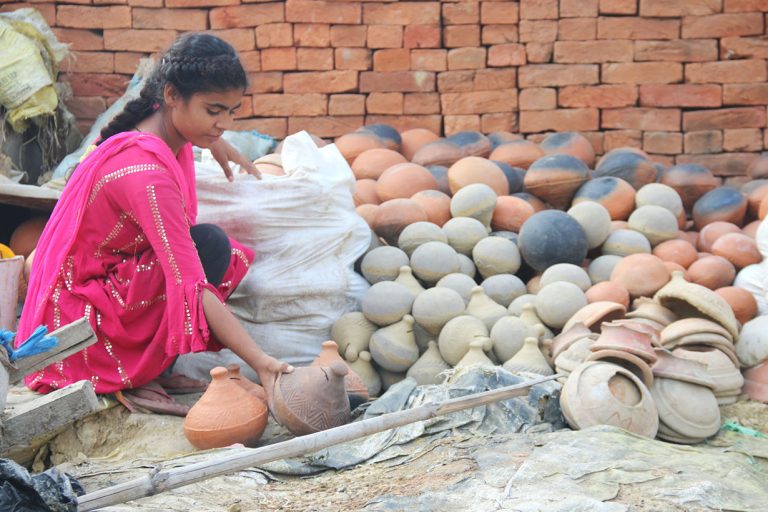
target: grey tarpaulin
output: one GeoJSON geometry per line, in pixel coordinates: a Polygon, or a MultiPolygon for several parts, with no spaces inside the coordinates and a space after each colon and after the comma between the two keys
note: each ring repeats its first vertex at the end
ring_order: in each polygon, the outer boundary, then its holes
{"type": "Polygon", "coordinates": [[[0,509],[4,512],[77,512],[77,505],[76,496],[84,494],[84,490],[74,478],[53,468],[39,474],[31,476],[25,468],[8,459],[0,459],[0,509]]]}
{"type": "MultiPolygon", "coordinates": [[[[322,450],[302,459],[281,460],[263,465],[263,469],[276,473],[306,475],[330,469],[346,468],[374,458],[387,459],[386,450],[402,445],[422,436],[438,434],[457,429],[479,435],[525,432],[532,430],[548,432],[565,426],[559,405],[560,384],[554,380],[534,386],[526,397],[520,397],[439,417],[427,421],[410,424],[322,450]]],[[[415,380],[408,378],[391,387],[383,396],[368,405],[359,418],[366,419],[383,414],[416,407],[428,403],[432,403],[524,382],[527,377],[513,374],[500,367],[475,367],[452,375],[444,385],[417,386],[415,380]]],[[[529,379],[538,377],[530,374],[529,379]]]]}

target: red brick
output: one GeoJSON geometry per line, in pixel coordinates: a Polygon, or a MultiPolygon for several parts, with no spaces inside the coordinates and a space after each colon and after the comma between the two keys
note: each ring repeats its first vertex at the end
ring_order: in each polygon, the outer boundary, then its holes
{"type": "Polygon", "coordinates": [[[259,4],[225,7],[218,7],[210,10],[210,18],[211,28],[220,29],[252,27],[270,23],[277,23],[285,21],[282,5],[275,3],[269,3],[265,4],[259,4]]]}
{"type": "Polygon", "coordinates": [[[429,71],[443,71],[447,70],[447,50],[441,49],[416,49],[411,51],[410,56],[410,69],[414,70],[429,71]]]}
{"type": "Polygon", "coordinates": [[[336,70],[331,71],[296,73],[286,74],[283,79],[283,88],[285,92],[293,93],[318,92],[331,94],[356,91],[358,84],[358,72],[351,70],[336,70]]]}
{"type": "Polygon", "coordinates": [[[498,68],[496,69],[482,69],[475,71],[473,79],[473,91],[481,91],[507,89],[511,89],[516,88],[516,68],[498,68]]]}
{"type": "Polygon", "coordinates": [[[288,133],[294,133],[303,130],[320,137],[337,137],[355,130],[364,125],[364,116],[316,116],[310,117],[296,116],[288,117],[288,133]]]}
{"type": "Polygon", "coordinates": [[[207,32],[223,39],[235,48],[238,52],[252,50],[256,48],[255,43],[255,31],[250,28],[237,28],[233,29],[211,30],[207,32]]]}
{"type": "Polygon", "coordinates": [[[54,26],[53,31],[59,41],[70,44],[70,50],[96,51],[104,49],[103,37],[99,34],[90,30],[58,28],[54,26]]]}
{"type": "Polygon", "coordinates": [[[604,136],[603,132],[599,131],[595,131],[593,132],[581,132],[582,135],[589,140],[596,154],[604,154],[604,136]]]}
{"type": "Polygon", "coordinates": [[[480,91],[460,93],[443,93],[440,98],[442,107],[442,112],[444,115],[467,114],[478,114],[496,112],[508,112],[517,110],[517,89],[509,89],[507,90],[485,91],[480,91]]]}
{"type": "Polygon", "coordinates": [[[342,24],[359,24],[362,20],[362,11],[360,3],[328,1],[329,2],[309,0],[289,0],[285,2],[285,21],[300,23],[319,23],[342,24]]]}
{"type": "Polygon", "coordinates": [[[297,66],[299,70],[334,70],[334,50],[330,48],[297,48],[297,66]]]}
{"type": "Polygon", "coordinates": [[[488,66],[494,67],[521,66],[526,64],[526,51],[524,45],[516,43],[503,44],[490,46],[488,50],[488,66]]]}
{"type": "Polygon", "coordinates": [[[335,68],[339,70],[368,70],[371,68],[372,58],[372,51],[366,48],[335,48],[335,68]]]}
{"type": "Polygon", "coordinates": [[[485,45],[502,44],[519,41],[518,25],[484,25],[482,28],[482,43],[485,45]]]}
{"type": "Polygon", "coordinates": [[[762,16],[754,16],[754,13],[740,13],[738,14],[716,14],[708,16],[692,16],[683,18],[682,29],[682,36],[684,39],[697,38],[707,38],[714,37],[719,38],[737,36],[759,35],[763,34],[764,21],[762,16]]]}
{"type": "Polygon", "coordinates": [[[624,108],[622,109],[606,109],[602,111],[602,128],[607,129],[618,129],[666,131],[680,131],[681,110],[672,108],[666,109],[644,108],[624,108]]]}
{"type": "MultiPolygon", "coordinates": [[[[482,25],[497,24],[517,24],[520,18],[519,8],[517,3],[509,2],[488,2],[486,1],[481,3],[480,22],[482,25]]],[[[545,0],[546,3],[552,3],[552,0],[545,0]]],[[[535,14],[534,11],[529,10],[530,13],[535,14]]],[[[530,19],[539,19],[537,18],[527,18],[530,19]]],[[[527,3],[523,0],[523,4],[527,3]]],[[[549,9],[544,10],[549,11],[549,9]]]]}
{"type": "Polygon", "coordinates": [[[449,70],[476,69],[484,68],[486,64],[486,49],[481,47],[476,47],[472,48],[458,48],[449,50],[447,60],[449,70]]]}
{"type": "Polygon", "coordinates": [[[106,110],[106,103],[103,97],[97,96],[91,96],[85,97],[81,96],[77,96],[66,100],[67,109],[79,120],[93,120],[106,110]]]}
{"type": "Polygon", "coordinates": [[[403,47],[408,48],[440,48],[441,44],[441,31],[439,25],[410,25],[405,27],[403,34],[403,47]]]}
{"type": "Polygon", "coordinates": [[[500,131],[515,132],[519,131],[518,126],[518,118],[517,113],[510,112],[508,113],[497,113],[483,114],[480,116],[481,120],[481,131],[484,133],[491,133],[500,131]]]}
{"type": "Polygon", "coordinates": [[[743,129],[725,129],[723,132],[723,150],[729,152],[738,152],[761,151],[763,148],[763,130],[755,128],[747,128],[743,129]]]}
{"type": "Polygon", "coordinates": [[[553,52],[554,52],[553,43],[526,43],[526,54],[528,62],[532,64],[546,64],[552,62],[553,52]]]}
{"type": "Polygon", "coordinates": [[[540,87],[552,86],[557,87],[571,85],[584,85],[595,84],[599,81],[598,77],[599,69],[598,65],[573,65],[550,64],[546,65],[530,65],[521,68],[519,72],[519,87],[540,87]]]}
{"type": "Polygon", "coordinates": [[[252,97],[247,95],[243,97],[240,107],[235,110],[234,115],[234,119],[241,119],[246,118],[253,117],[252,104],[252,97]]]}
{"type": "Polygon", "coordinates": [[[261,117],[275,117],[301,115],[314,116],[327,115],[327,95],[310,93],[304,93],[302,94],[259,94],[253,96],[252,106],[254,115],[261,117]]]}
{"type": "Polygon", "coordinates": [[[334,94],[329,97],[328,113],[332,116],[361,115],[365,115],[365,106],[366,96],[361,94],[334,94]]]}
{"type": "Polygon", "coordinates": [[[363,24],[384,24],[401,25],[422,24],[426,25],[438,23],[440,19],[440,3],[436,1],[431,2],[412,2],[374,3],[365,3],[363,6],[363,24]]]}
{"type": "MultiPolygon", "coordinates": [[[[127,5],[134,7],[161,8],[165,5],[163,0],[127,0],[127,5]]],[[[221,5],[217,3],[216,5],[221,5]]]]}
{"type": "Polygon", "coordinates": [[[631,84],[654,83],[670,83],[681,82],[683,78],[683,68],[682,64],[663,62],[648,62],[646,63],[626,63],[604,64],[602,71],[602,79],[603,83],[611,83],[616,84],[620,83],[631,84]]]}
{"type": "Polygon", "coordinates": [[[288,23],[271,23],[259,25],[255,28],[256,44],[258,48],[283,47],[293,46],[293,33],[292,24],[288,23]]]}
{"type": "MultiPolygon", "coordinates": [[[[520,19],[558,19],[558,0],[520,0],[520,19]]],[[[506,3],[488,4],[491,5],[504,6],[515,5],[506,3]]],[[[496,8],[502,10],[500,6],[496,8]]]]}
{"type": "Polygon", "coordinates": [[[240,60],[246,72],[248,73],[261,71],[261,57],[259,51],[253,50],[255,51],[248,51],[239,53],[240,60]]]}
{"type": "Polygon", "coordinates": [[[112,30],[105,30],[103,34],[104,38],[104,47],[108,50],[145,52],[156,52],[166,50],[176,38],[176,32],[168,30],[143,30],[121,29],[116,29],[112,30]]]}
{"type": "Polygon", "coordinates": [[[440,93],[453,92],[469,92],[474,90],[474,81],[475,71],[448,71],[437,74],[437,88],[440,93]]]}
{"type": "Polygon", "coordinates": [[[391,25],[368,25],[367,46],[374,49],[381,48],[401,48],[403,45],[403,27],[391,25]]]}
{"type": "Polygon", "coordinates": [[[385,73],[375,72],[360,72],[359,92],[431,92],[435,91],[435,73],[419,71],[399,72],[389,72],[385,73]]]}
{"type": "Polygon", "coordinates": [[[452,25],[450,26],[446,26],[443,30],[443,36],[444,46],[447,48],[453,48],[475,46],[480,46],[480,25],[452,25]]]}
{"type": "Polygon", "coordinates": [[[93,29],[110,29],[131,28],[131,8],[127,6],[111,6],[99,7],[64,5],[58,5],[56,15],[56,23],[59,27],[93,29]]]}
{"type": "Polygon", "coordinates": [[[293,36],[294,42],[297,46],[310,47],[326,47],[330,46],[330,25],[324,24],[300,24],[298,23],[293,25],[293,36]]]}
{"type": "Polygon", "coordinates": [[[681,21],[677,19],[651,19],[640,17],[599,17],[598,22],[597,35],[598,39],[621,39],[644,40],[662,40],[679,39],[681,21]]]}
{"type": "Polygon", "coordinates": [[[330,31],[331,45],[335,47],[348,47],[352,48],[357,47],[366,47],[367,31],[367,27],[362,25],[332,25],[330,31]]]}
{"type": "Polygon", "coordinates": [[[279,139],[285,138],[288,134],[286,118],[251,118],[247,119],[235,120],[233,129],[238,130],[255,130],[261,133],[266,134],[279,139]]]}
{"type": "Polygon", "coordinates": [[[758,84],[725,84],[723,87],[723,105],[768,105],[768,83],[760,83],[758,84]]]}
{"type": "Polygon", "coordinates": [[[558,40],[592,40],[596,38],[597,30],[597,20],[593,18],[572,18],[570,19],[561,19],[558,23],[558,32],[557,36],[558,40]]]}
{"type": "Polygon", "coordinates": [[[610,41],[559,41],[554,44],[554,60],[558,63],[568,64],[591,63],[614,62],[623,62],[632,61],[633,58],[634,48],[632,41],[626,40],[614,40],[610,41]]]}
{"type": "Polygon", "coordinates": [[[557,106],[557,91],[553,88],[529,88],[521,91],[519,97],[519,110],[554,110],[557,106]]]}
{"type": "Polygon", "coordinates": [[[693,16],[700,16],[721,13],[723,0],[640,0],[640,15],[647,17],[670,17],[693,16]]]}
{"type": "Polygon", "coordinates": [[[62,71],[80,73],[114,73],[114,53],[110,52],[74,52],[60,64],[62,71]]]}
{"type": "Polygon", "coordinates": [[[402,49],[383,49],[375,51],[373,55],[373,71],[406,71],[410,69],[410,50],[401,48],[402,49]]]}
{"type": "Polygon", "coordinates": [[[694,163],[702,165],[710,169],[715,176],[742,176],[746,174],[747,169],[757,156],[753,153],[722,153],[724,154],[701,155],[679,155],[676,159],[676,163],[694,163]]]}
{"type": "Polygon", "coordinates": [[[768,0],[724,0],[724,12],[764,12],[768,11],[768,0]]]}
{"type": "Polygon", "coordinates": [[[558,31],[558,25],[557,21],[551,20],[522,20],[519,25],[519,37],[521,42],[552,42],[557,39],[558,31]]]}
{"type": "Polygon", "coordinates": [[[480,115],[444,115],[444,127],[445,135],[447,136],[464,131],[479,131],[481,127],[480,115]]]}
{"type": "Polygon", "coordinates": [[[637,0],[599,0],[599,14],[610,14],[633,15],[637,13],[637,0]]]}
{"type": "Polygon", "coordinates": [[[667,155],[653,154],[649,153],[649,156],[652,162],[661,164],[663,167],[668,168],[674,166],[676,157],[671,155],[667,155]]]}
{"type": "Polygon", "coordinates": [[[602,108],[617,108],[633,106],[636,104],[638,96],[637,86],[633,85],[599,85],[595,86],[571,86],[560,88],[558,103],[559,107],[576,108],[583,108],[587,107],[602,108]]]}
{"type": "Polygon", "coordinates": [[[766,69],[766,62],[762,60],[739,60],[737,61],[726,61],[706,63],[698,63],[686,64],[685,73],[687,82],[696,83],[732,83],[765,82],[768,77],[768,73],[766,69]]]}
{"type": "Polygon", "coordinates": [[[712,110],[688,111],[683,114],[683,131],[713,130],[731,128],[763,128],[766,124],[766,109],[763,107],[740,107],[738,108],[732,108],[712,110]]]}
{"type": "Polygon", "coordinates": [[[704,62],[717,60],[718,46],[717,40],[713,39],[705,40],[686,40],[664,41],[635,41],[635,61],[660,61],[683,62],[704,62]]]}
{"type": "Polygon", "coordinates": [[[114,55],[114,71],[117,73],[133,75],[136,71],[141,59],[147,56],[143,53],[129,52],[116,52],[114,55]]]}
{"type": "Polygon", "coordinates": [[[598,0],[560,0],[560,9],[559,14],[561,18],[597,17],[598,13],[598,0]]]}
{"type": "Polygon", "coordinates": [[[682,153],[683,141],[683,136],[680,132],[648,131],[643,134],[643,144],[642,149],[648,153],[652,153],[670,155],[676,155],[682,153]]]}
{"type": "Polygon", "coordinates": [[[275,48],[266,48],[261,51],[261,69],[264,71],[289,71],[297,69],[296,48],[290,47],[277,47],[275,48]]]}
{"type": "Polygon", "coordinates": [[[547,111],[520,111],[520,131],[524,133],[528,133],[552,131],[590,131],[599,129],[599,111],[596,109],[559,109],[547,111]]]}
{"type": "Polygon", "coordinates": [[[370,94],[369,94],[366,100],[366,112],[372,114],[386,114],[399,115],[403,113],[404,100],[403,93],[393,92],[375,92],[370,94]]]}
{"type": "Polygon", "coordinates": [[[132,9],[133,28],[142,29],[168,29],[186,31],[202,31],[208,29],[208,11],[201,9],[146,9],[137,7],[132,9]]]}
{"type": "Polygon", "coordinates": [[[48,25],[52,27],[56,25],[56,5],[52,3],[49,4],[18,2],[13,3],[0,5],[0,12],[12,12],[24,8],[35,8],[43,17],[48,25]]]}
{"type": "Polygon", "coordinates": [[[463,2],[459,3],[442,3],[442,21],[443,25],[472,24],[477,24],[480,19],[480,4],[473,2],[463,2]]]}
{"type": "Polygon", "coordinates": [[[721,58],[726,59],[741,59],[745,58],[768,59],[768,40],[764,36],[760,37],[749,37],[745,38],[735,37],[730,37],[721,39],[721,58]]]}
{"type": "Polygon", "coordinates": [[[241,4],[239,0],[165,0],[165,7],[170,8],[181,8],[204,7],[235,5],[241,4]]]}
{"type": "Polygon", "coordinates": [[[642,148],[642,132],[638,130],[608,130],[603,132],[604,133],[603,144],[603,150],[607,152],[613,149],[627,147],[642,148]]]}
{"type": "Polygon", "coordinates": [[[393,127],[399,131],[403,131],[414,128],[426,128],[438,134],[442,132],[442,116],[438,115],[403,115],[399,116],[377,115],[369,115],[365,117],[365,124],[387,124],[393,127]]]}
{"type": "Polygon", "coordinates": [[[117,97],[122,96],[128,83],[129,77],[125,75],[101,73],[71,73],[62,78],[70,83],[74,96],[99,96],[106,97],[113,96],[117,97]]]}
{"type": "Polygon", "coordinates": [[[404,95],[404,100],[403,113],[407,115],[418,114],[440,114],[441,110],[440,101],[440,95],[437,93],[408,93],[404,95]]]}
{"type": "Polygon", "coordinates": [[[283,88],[282,86],[283,76],[283,72],[258,72],[254,73],[249,73],[248,78],[249,84],[246,93],[249,94],[270,93],[281,92],[283,88]]]}
{"type": "Polygon", "coordinates": [[[640,84],[640,105],[651,107],[720,107],[722,103],[722,91],[720,85],[699,85],[687,84],[640,84]]]}

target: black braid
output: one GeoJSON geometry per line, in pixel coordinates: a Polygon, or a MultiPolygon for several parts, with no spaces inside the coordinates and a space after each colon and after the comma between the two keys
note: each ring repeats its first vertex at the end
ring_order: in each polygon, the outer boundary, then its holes
{"type": "Polygon", "coordinates": [[[100,142],[115,134],[130,130],[163,104],[163,92],[166,84],[172,85],[183,99],[188,99],[195,93],[236,89],[245,89],[247,85],[247,78],[236,52],[228,43],[213,35],[202,33],[188,33],[179,37],[169,49],[147,79],[139,97],[127,103],[121,112],[102,129],[100,142]]]}

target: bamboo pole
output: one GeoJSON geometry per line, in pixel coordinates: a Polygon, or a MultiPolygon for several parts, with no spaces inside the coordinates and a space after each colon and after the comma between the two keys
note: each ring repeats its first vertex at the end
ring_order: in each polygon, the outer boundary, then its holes
{"type": "Polygon", "coordinates": [[[557,374],[505,387],[434,403],[430,403],[411,409],[399,411],[296,438],[287,441],[248,450],[222,457],[164,471],[159,467],[146,475],[127,482],[89,493],[78,498],[78,512],[85,512],[150,496],[184,486],[272,461],[301,455],[393,428],[458,411],[528,394],[532,386],[558,378],[563,375],[557,374]]]}

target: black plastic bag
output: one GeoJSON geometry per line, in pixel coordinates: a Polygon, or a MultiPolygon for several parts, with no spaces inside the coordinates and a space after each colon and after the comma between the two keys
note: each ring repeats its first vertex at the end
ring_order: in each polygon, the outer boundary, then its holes
{"type": "Polygon", "coordinates": [[[37,475],[30,475],[25,468],[8,459],[0,459],[0,511],[7,512],[77,512],[77,496],[84,495],[84,489],[76,479],[53,468],[37,475]]]}

